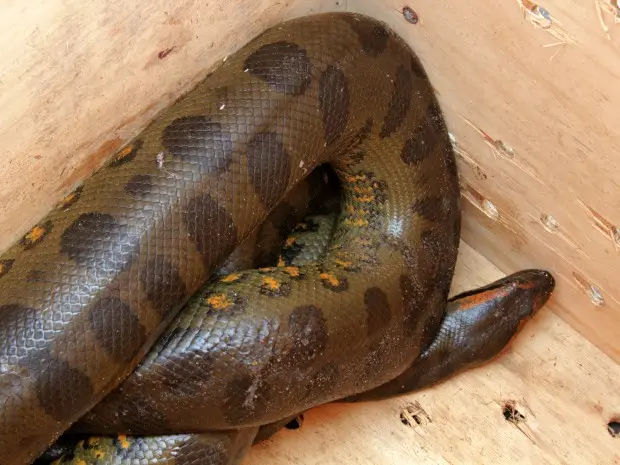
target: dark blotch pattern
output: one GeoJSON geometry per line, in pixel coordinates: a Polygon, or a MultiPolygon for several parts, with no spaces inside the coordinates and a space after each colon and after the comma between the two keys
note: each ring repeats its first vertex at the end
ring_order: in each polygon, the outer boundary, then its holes
{"type": "Polygon", "coordinates": [[[349,117],[349,91],[346,77],[340,69],[330,65],[321,75],[319,81],[319,94],[318,92],[319,106],[323,119],[326,142],[330,145],[343,134],[346,128],[349,117]]]}
{"type": "Polygon", "coordinates": [[[357,34],[362,47],[363,52],[371,56],[375,57],[385,51],[390,35],[388,31],[384,27],[371,24],[366,21],[359,21],[354,18],[356,17],[346,18],[352,28],[357,34]]]}
{"type": "Polygon", "coordinates": [[[136,356],[137,352],[145,342],[147,332],[140,322],[138,317],[125,302],[116,297],[101,297],[91,306],[88,317],[94,334],[99,343],[109,356],[121,363],[126,363],[136,356]]]}
{"type": "Polygon", "coordinates": [[[186,209],[182,214],[190,239],[194,242],[197,249],[202,255],[205,266],[209,269],[222,257],[226,256],[231,252],[230,248],[234,245],[237,237],[237,229],[232,218],[225,209],[220,207],[207,193],[193,198],[189,201],[186,209]]]}
{"type": "Polygon", "coordinates": [[[269,392],[269,386],[259,377],[255,377],[249,374],[243,374],[232,379],[227,385],[225,389],[225,398],[223,408],[227,421],[233,425],[242,422],[250,421],[254,418],[263,414],[266,410],[268,404],[269,392]]]}
{"type": "Polygon", "coordinates": [[[13,259],[2,259],[4,260],[0,260],[0,278],[7,274],[11,269],[13,265],[15,260],[13,259]]]}
{"type": "Polygon", "coordinates": [[[291,171],[291,157],[286,151],[280,134],[272,132],[259,132],[249,140],[247,150],[248,162],[248,172],[256,193],[264,204],[271,210],[281,199],[288,187],[291,171]]]}
{"type": "Polygon", "coordinates": [[[138,152],[143,145],[143,140],[139,139],[123,147],[113,158],[109,164],[109,167],[117,167],[122,165],[133,160],[136,156],[138,152]]]}
{"type": "Polygon", "coordinates": [[[151,193],[152,185],[152,178],[150,175],[142,174],[140,175],[136,175],[130,179],[126,185],[125,184],[124,190],[131,195],[135,196],[147,194],[151,193]]]}
{"type": "Polygon", "coordinates": [[[139,236],[129,232],[127,227],[118,223],[112,215],[101,213],[86,213],[81,215],[62,233],[60,242],[61,252],[79,263],[88,262],[97,259],[97,265],[102,269],[118,270],[124,268],[131,263],[132,256],[138,248],[139,236]]]}
{"type": "Polygon", "coordinates": [[[30,270],[26,276],[26,280],[29,282],[43,282],[46,274],[44,271],[38,270],[34,269],[36,270],[30,270]]]}
{"type": "Polygon", "coordinates": [[[368,335],[371,336],[383,330],[388,325],[391,318],[391,311],[387,297],[387,294],[377,287],[371,287],[364,292],[364,300],[366,312],[366,318],[368,335]]]}
{"type": "Polygon", "coordinates": [[[219,173],[228,169],[233,160],[234,146],[231,133],[218,122],[214,122],[204,116],[188,116],[177,118],[164,129],[162,139],[162,144],[169,153],[182,162],[198,166],[201,174],[219,173]]]}
{"type": "Polygon", "coordinates": [[[432,196],[417,200],[412,204],[411,211],[414,213],[432,222],[436,222],[443,218],[445,213],[444,211],[443,198],[436,196],[432,196]]]}
{"type": "Polygon", "coordinates": [[[159,311],[161,315],[165,315],[173,308],[185,299],[187,289],[180,275],[178,267],[170,262],[166,257],[161,256],[157,256],[147,262],[146,266],[142,267],[140,271],[140,280],[144,288],[147,298],[153,307],[159,311]]]}
{"type": "Polygon", "coordinates": [[[57,358],[50,361],[49,365],[38,377],[36,381],[36,390],[38,399],[42,409],[51,417],[60,422],[66,421],[74,415],[74,400],[81,398],[90,398],[93,394],[93,389],[89,378],[84,374],[78,370],[70,366],[66,361],[57,358]]]}
{"type": "Polygon", "coordinates": [[[398,129],[403,122],[410,108],[413,92],[411,72],[401,65],[396,72],[392,94],[387,113],[383,122],[383,126],[380,133],[380,137],[384,138],[389,136],[398,129]]]}
{"type": "Polygon", "coordinates": [[[294,95],[303,94],[311,81],[311,63],[306,51],[297,45],[284,41],[279,41],[264,45],[247,57],[244,62],[244,67],[252,75],[266,82],[274,91],[294,95]]]}
{"type": "Polygon", "coordinates": [[[289,329],[292,343],[292,347],[287,357],[287,362],[293,367],[301,367],[310,363],[319,355],[324,351],[328,343],[327,325],[321,309],[313,305],[303,305],[295,308],[289,317],[289,329]]]}
{"type": "MultiPolygon", "coordinates": [[[[441,115],[434,111],[430,111],[427,118],[420,122],[413,134],[405,143],[401,152],[401,159],[406,163],[413,165],[419,164],[430,155],[437,144],[444,143],[448,148],[450,146],[446,139],[446,135],[443,126],[436,121],[443,121],[441,115]]],[[[437,106],[432,103],[432,108],[437,110],[437,106]]],[[[450,158],[449,154],[445,155],[450,158]]]]}

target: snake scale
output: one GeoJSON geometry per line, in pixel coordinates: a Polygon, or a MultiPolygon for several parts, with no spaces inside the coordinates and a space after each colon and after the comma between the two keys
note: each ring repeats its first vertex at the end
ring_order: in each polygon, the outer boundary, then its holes
{"type": "MultiPolygon", "coordinates": [[[[521,322],[545,304],[555,285],[549,272],[528,269],[447,301],[459,245],[461,210],[457,167],[440,107],[420,61],[405,42],[382,23],[358,14],[328,13],[289,20],[260,34],[174,103],[0,257],[0,465],[32,464],[62,434],[128,435],[111,440],[105,450],[85,440],[79,446],[98,464],[238,464],[251,443],[276,431],[289,417],[326,402],[372,400],[423,387],[496,356],[518,329],[521,322]],[[331,166],[341,186],[341,208],[328,250],[322,258],[295,265],[299,249],[294,235],[285,241],[277,266],[246,269],[223,275],[214,273],[308,175],[321,165],[331,166]]],[[[87,463],[70,453],[58,462],[87,463]]]]}

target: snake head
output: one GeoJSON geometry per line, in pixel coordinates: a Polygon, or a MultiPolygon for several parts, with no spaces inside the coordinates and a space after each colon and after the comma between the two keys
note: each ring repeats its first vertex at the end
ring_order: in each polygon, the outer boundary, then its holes
{"type": "Polygon", "coordinates": [[[452,311],[470,311],[476,309],[480,312],[487,312],[491,309],[506,311],[510,306],[509,314],[516,318],[524,318],[534,314],[547,303],[555,288],[555,281],[553,277],[548,271],[535,269],[527,269],[506,276],[483,287],[456,295],[450,299],[452,311]]]}

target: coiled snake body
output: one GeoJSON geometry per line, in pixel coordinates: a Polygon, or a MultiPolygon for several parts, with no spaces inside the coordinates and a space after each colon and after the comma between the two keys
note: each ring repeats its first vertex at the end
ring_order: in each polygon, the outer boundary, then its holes
{"type": "MultiPolygon", "coordinates": [[[[460,235],[459,189],[456,166],[442,114],[421,64],[403,40],[374,19],[352,14],[323,14],[289,21],[260,35],[228,59],[193,90],[178,100],[0,258],[0,465],[29,464],[64,432],[150,435],[185,434],[195,442],[172,453],[159,443],[163,459],[153,463],[237,463],[261,425],[276,423],[314,406],[341,399],[354,400],[389,395],[433,382],[498,353],[523,319],[544,304],[554,285],[546,272],[526,271],[452,302],[462,310],[476,309],[475,318],[462,323],[465,337],[456,341],[447,324],[448,297],[460,235]],[[327,162],[336,172],[343,191],[342,209],[326,257],[297,266],[294,237],[285,244],[278,266],[234,272],[206,283],[220,264],[275,210],[288,193],[316,167],[327,162]],[[232,444],[218,458],[192,459],[219,435],[232,444]],[[485,340],[477,352],[464,345],[485,340]]],[[[131,463],[129,445],[117,441],[118,456],[108,463],[131,463]]]]}

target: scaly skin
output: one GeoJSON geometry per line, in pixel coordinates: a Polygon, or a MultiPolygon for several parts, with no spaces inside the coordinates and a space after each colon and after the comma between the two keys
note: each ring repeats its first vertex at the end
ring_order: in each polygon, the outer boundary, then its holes
{"type": "Polygon", "coordinates": [[[440,109],[420,62],[400,38],[372,19],[348,14],[327,14],[293,20],[265,32],[233,55],[215,72],[158,116],[156,120],[0,258],[0,465],[28,464],[73,423],[72,431],[100,434],[128,433],[150,435],[180,434],[252,428],[281,420],[313,406],[362,393],[390,382],[412,366],[440,329],[456,259],[460,230],[459,190],[455,160],[440,109]],[[234,273],[204,286],[220,264],[262,223],[301,179],[323,162],[334,167],[345,194],[330,252],[319,262],[298,267],[292,265],[234,273]]]}

